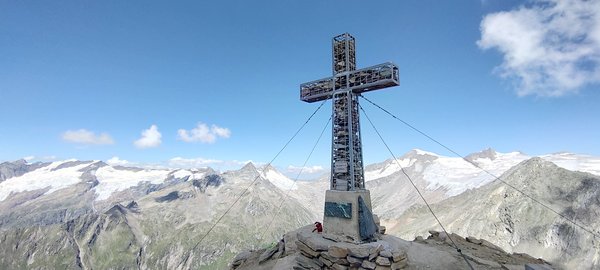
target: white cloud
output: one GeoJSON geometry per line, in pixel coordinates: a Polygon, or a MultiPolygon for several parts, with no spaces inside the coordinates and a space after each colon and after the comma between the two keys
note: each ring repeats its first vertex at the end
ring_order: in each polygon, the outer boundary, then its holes
{"type": "Polygon", "coordinates": [[[106,133],[102,133],[97,135],[93,132],[85,129],[81,129],[77,130],[68,130],[62,134],[62,139],[68,142],[82,144],[91,144],[102,145],[113,144],[114,142],[111,136],[106,133]]]}
{"type": "Polygon", "coordinates": [[[162,136],[158,129],[156,125],[151,125],[149,129],[143,130],[141,133],[142,137],[134,142],[134,144],[136,147],[141,149],[157,147],[161,144],[161,138],[162,136]]]}
{"type": "Polygon", "coordinates": [[[480,24],[481,38],[476,44],[482,49],[498,49],[503,55],[503,62],[497,69],[500,75],[504,78],[515,79],[518,95],[559,96],[571,93],[575,93],[585,85],[600,83],[600,1],[562,0],[532,0],[528,4],[511,11],[494,13],[486,15],[480,24]]]}
{"type": "Polygon", "coordinates": [[[175,158],[171,158],[168,162],[168,166],[170,167],[181,168],[195,168],[204,167],[217,164],[220,164],[225,163],[221,160],[217,160],[200,158],[191,158],[173,157],[175,158]]]}
{"type": "Polygon", "coordinates": [[[230,138],[231,132],[229,129],[213,125],[209,128],[206,124],[199,122],[196,127],[189,131],[184,129],[178,129],[178,138],[183,141],[188,142],[214,143],[218,137],[225,138],[230,138]]]}
{"type": "Polygon", "coordinates": [[[134,164],[126,160],[123,160],[116,156],[115,156],[110,159],[106,161],[106,163],[112,166],[118,165],[119,166],[125,166],[132,165],[134,164]]]}
{"type": "Polygon", "coordinates": [[[28,162],[36,158],[35,156],[25,156],[27,157],[23,157],[23,161],[24,160],[28,162]]]}
{"type": "Polygon", "coordinates": [[[296,173],[297,175],[301,170],[303,174],[314,174],[321,173],[325,172],[325,169],[321,166],[316,165],[316,166],[299,167],[291,165],[289,165],[286,169],[287,173],[296,173]]]}
{"type": "Polygon", "coordinates": [[[44,156],[40,158],[40,160],[47,161],[53,161],[58,159],[58,157],[54,155],[50,155],[48,156],[44,156]]]}

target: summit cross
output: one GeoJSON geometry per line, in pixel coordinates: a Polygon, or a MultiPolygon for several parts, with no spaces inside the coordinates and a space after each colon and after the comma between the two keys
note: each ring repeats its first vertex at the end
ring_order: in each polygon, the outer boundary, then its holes
{"type": "Polygon", "coordinates": [[[361,201],[369,208],[367,216],[372,216],[370,195],[365,185],[359,114],[358,98],[362,93],[382,89],[399,85],[399,71],[397,66],[390,62],[356,70],[355,38],[346,32],[332,38],[332,64],[333,76],[322,79],[300,84],[300,100],[311,103],[328,99],[332,99],[332,120],[331,170],[330,187],[326,194],[324,225],[325,231],[342,234],[363,240],[370,237],[369,232],[359,234],[361,222],[372,223],[369,219],[361,221],[361,201]]]}

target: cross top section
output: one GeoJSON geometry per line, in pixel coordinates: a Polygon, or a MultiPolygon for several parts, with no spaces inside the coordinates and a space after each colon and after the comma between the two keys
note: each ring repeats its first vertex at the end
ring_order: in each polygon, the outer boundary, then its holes
{"type": "Polygon", "coordinates": [[[332,43],[332,59],[333,75],[343,72],[356,70],[356,67],[355,38],[348,33],[344,33],[333,38],[332,43]]]}

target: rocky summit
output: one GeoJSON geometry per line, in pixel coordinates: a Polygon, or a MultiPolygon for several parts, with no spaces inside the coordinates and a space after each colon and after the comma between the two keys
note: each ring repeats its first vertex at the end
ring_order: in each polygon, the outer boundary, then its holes
{"type": "Polygon", "coordinates": [[[314,233],[310,225],[288,233],[277,243],[267,248],[242,252],[237,255],[230,264],[230,269],[234,270],[289,269],[383,269],[467,269],[471,266],[475,269],[554,269],[552,265],[541,259],[537,259],[525,254],[516,253],[510,254],[498,247],[485,240],[470,237],[464,238],[456,234],[447,235],[436,231],[431,231],[429,237],[425,239],[419,237],[412,241],[406,241],[393,236],[380,234],[371,242],[360,244],[344,241],[343,237],[322,233],[314,233]],[[455,249],[452,240],[461,249],[460,253],[455,249]]]}

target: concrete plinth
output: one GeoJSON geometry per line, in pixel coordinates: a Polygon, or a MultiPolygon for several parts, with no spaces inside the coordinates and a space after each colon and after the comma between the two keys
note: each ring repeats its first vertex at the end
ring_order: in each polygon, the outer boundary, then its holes
{"type": "Polygon", "coordinates": [[[323,228],[325,233],[333,234],[352,238],[354,242],[363,242],[364,235],[361,236],[359,222],[361,222],[359,215],[362,215],[363,233],[364,234],[364,224],[371,225],[375,226],[373,220],[370,194],[369,190],[343,191],[331,190],[327,190],[325,198],[325,207],[323,223],[323,228]],[[361,197],[363,203],[368,209],[368,211],[359,211],[359,197],[361,197]]]}

